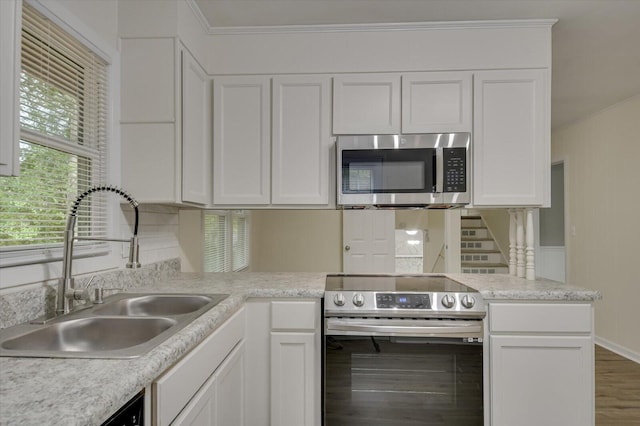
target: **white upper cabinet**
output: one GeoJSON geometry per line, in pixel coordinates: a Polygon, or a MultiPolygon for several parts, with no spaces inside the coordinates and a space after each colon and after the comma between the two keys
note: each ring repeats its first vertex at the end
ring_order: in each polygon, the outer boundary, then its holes
{"type": "Polygon", "coordinates": [[[330,91],[331,77],[310,75],[274,76],[227,76],[214,78],[214,111],[213,115],[214,137],[214,180],[213,198],[215,206],[328,206],[331,177],[330,155],[333,143],[330,131],[330,91]]]}
{"type": "Polygon", "coordinates": [[[423,72],[421,73],[387,74],[359,74],[339,75],[334,78],[333,134],[381,134],[414,133],[471,132],[472,123],[472,72],[423,72]]]}
{"type": "Polygon", "coordinates": [[[331,78],[327,76],[288,76],[273,78],[272,113],[272,174],[272,186],[271,203],[281,205],[306,204],[329,205],[330,155],[333,143],[330,130],[331,98],[331,78]]]}
{"type": "Polygon", "coordinates": [[[212,187],[211,183],[212,147],[210,128],[210,115],[209,80],[205,72],[189,53],[183,50],[182,55],[182,201],[206,205],[210,203],[212,187]]]}
{"type": "Polygon", "coordinates": [[[354,74],[338,75],[334,77],[333,122],[333,134],[391,134],[400,133],[400,74],[376,74],[354,74]]]}
{"type": "Polygon", "coordinates": [[[206,73],[184,46],[176,38],[142,38],[122,39],[121,90],[122,181],[125,188],[135,195],[138,202],[204,205],[209,205],[211,198],[211,151],[209,83],[206,73]]]}
{"type": "Polygon", "coordinates": [[[269,78],[265,76],[232,76],[214,78],[213,91],[214,162],[213,195],[214,205],[241,205],[245,204],[266,205],[270,203],[270,147],[269,78]]]}
{"type": "Polygon", "coordinates": [[[19,146],[19,111],[18,94],[19,90],[21,14],[21,1],[13,0],[1,0],[0,5],[0,130],[0,176],[10,176],[19,174],[18,152],[19,146]]]}
{"type": "Polygon", "coordinates": [[[474,126],[473,149],[473,205],[478,206],[548,206],[550,202],[550,98],[548,83],[548,69],[532,69],[530,70],[509,70],[481,71],[474,73],[474,126]]]}
{"type": "Polygon", "coordinates": [[[471,72],[427,72],[419,73],[402,74],[402,133],[409,133],[472,132],[472,77],[471,72]]]}

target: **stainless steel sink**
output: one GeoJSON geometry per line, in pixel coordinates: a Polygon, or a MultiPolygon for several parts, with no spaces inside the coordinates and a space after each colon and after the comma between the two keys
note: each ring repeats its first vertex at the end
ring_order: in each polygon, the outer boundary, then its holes
{"type": "Polygon", "coordinates": [[[46,325],[25,324],[0,330],[0,356],[71,358],[133,358],[145,354],[186,326],[196,318],[225,299],[229,295],[210,294],[137,294],[121,293],[104,299],[106,303],[58,317],[46,325]]]}
{"type": "Polygon", "coordinates": [[[195,295],[182,294],[178,295],[168,294],[162,294],[160,295],[150,295],[127,297],[120,300],[115,300],[100,307],[94,308],[94,313],[101,315],[151,316],[180,315],[193,312],[212,302],[213,298],[220,298],[220,295],[215,296],[195,295]]]}
{"type": "Polygon", "coordinates": [[[4,349],[15,350],[81,352],[112,351],[131,347],[149,341],[171,327],[177,324],[176,319],[164,318],[95,317],[70,320],[50,325],[3,342],[0,346],[4,349]]]}

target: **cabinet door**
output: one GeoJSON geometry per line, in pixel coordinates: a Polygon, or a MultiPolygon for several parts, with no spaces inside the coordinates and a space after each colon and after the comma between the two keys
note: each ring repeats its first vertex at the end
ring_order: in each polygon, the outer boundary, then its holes
{"type": "Polygon", "coordinates": [[[209,114],[210,108],[208,84],[208,79],[204,71],[187,50],[182,50],[182,57],[182,201],[196,203],[205,205],[210,203],[211,193],[211,144],[209,114]]]}
{"type": "Polygon", "coordinates": [[[271,332],[271,424],[281,426],[311,426],[319,424],[319,415],[315,401],[321,397],[316,385],[318,381],[316,377],[315,365],[320,362],[316,355],[320,350],[316,343],[316,333],[292,332],[271,332]]]}
{"type": "Polygon", "coordinates": [[[271,200],[272,204],[292,204],[325,205],[329,204],[330,170],[329,160],[332,144],[330,124],[330,76],[289,76],[273,78],[272,117],[272,187],[271,200]]]}
{"type": "Polygon", "coordinates": [[[550,193],[550,97],[548,88],[546,68],[533,70],[485,71],[476,73],[474,79],[473,201],[475,206],[548,206],[550,193]]]}
{"type": "Polygon", "coordinates": [[[216,388],[216,375],[212,375],[203,385],[201,389],[195,394],[193,398],[181,412],[178,416],[171,424],[173,426],[213,426],[217,425],[216,420],[217,407],[216,388]]]}
{"type": "Polygon", "coordinates": [[[214,164],[213,197],[215,205],[264,205],[270,202],[270,143],[269,78],[261,76],[214,77],[213,90],[214,105],[213,109],[214,135],[214,164]]]}
{"type": "Polygon", "coordinates": [[[505,336],[490,336],[491,412],[491,425],[496,426],[518,425],[523,426],[554,425],[571,426],[594,425],[594,413],[593,343],[590,336],[505,336]]]}
{"type": "Polygon", "coordinates": [[[400,74],[354,74],[352,75],[339,75],[334,77],[333,122],[333,134],[391,134],[400,133],[400,74]]]}
{"type": "Polygon", "coordinates": [[[402,133],[408,133],[471,132],[472,122],[472,74],[468,72],[428,72],[404,74],[402,78],[402,133]]]}
{"type": "Polygon", "coordinates": [[[0,53],[0,100],[0,176],[7,176],[17,175],[19,171],[18,153],[19,145],[19,105],[18,101],[21,33],[21,1],[13,0],[0,1],[0,53]]]}
{"type": "Polygon", "coordinates": [[[216,379],[216,402],[215,425],[222,426],[228,425],[241,426],[245,425],[244,418],[244,412],[245,408],[244,403],[244,384],[245,380],[244,367],[244,342],[240,342],[215,373],[216,379]]]}

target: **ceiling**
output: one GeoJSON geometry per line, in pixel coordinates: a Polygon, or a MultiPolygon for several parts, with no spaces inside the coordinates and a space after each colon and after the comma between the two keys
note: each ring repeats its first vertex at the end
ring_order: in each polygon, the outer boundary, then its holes
{"type": "Polygon", "coordinates": [[[559,20],[552,28],[552,127],[558,127],[587,116],[622,100],[640,93],[640,0],[194,0],[212,28],[299,25],[388,23],[509,19],[554,18],[559,20]]]}

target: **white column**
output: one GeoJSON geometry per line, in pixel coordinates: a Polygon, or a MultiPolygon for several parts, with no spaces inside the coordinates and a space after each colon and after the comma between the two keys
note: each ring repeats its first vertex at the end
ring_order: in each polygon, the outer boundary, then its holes
{"type": "Polygon", "coordinates": [[[525,240],[524,217],[524,212],[521,208],[516,211],[516,274],[518,277],[525,278],[525,240]]]}
{"type": "Polygon", "coordinates": [[[461,209],[450,209],[445,211],[445,235],[444,239],[445,245],[445,272],[450,273],[461,273],[461,250],[460,246],[461,236],[461,209]]]}
{"type": "Polygon", "coordinates": [[[535,280],[535,249],[534,245],[535,239],[534,231],[533,214],[533,209],[529,207],[526,211],[526,280],[535,280]]]}
{"type": "Polygon", "coordinates": [[[509,275],[516,275],[516,209],[509,209],[510,222],[509,223],[509,275]]]}

